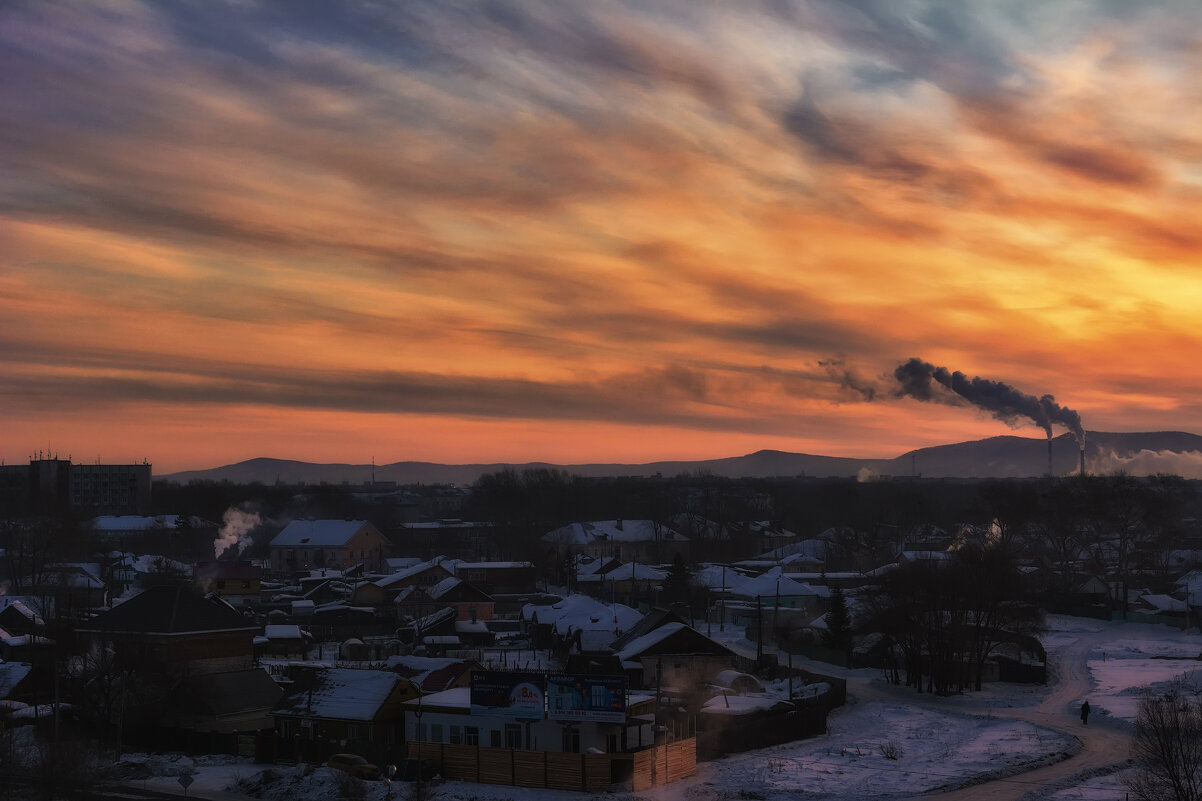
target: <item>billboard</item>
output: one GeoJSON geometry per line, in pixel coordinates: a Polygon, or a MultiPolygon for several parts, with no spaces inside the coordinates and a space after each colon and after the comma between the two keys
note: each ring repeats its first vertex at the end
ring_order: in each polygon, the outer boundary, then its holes
{"type": "Polygon", "coordinates": [[[520,672],[478,671],[471,674],[470,702],[470,714],[521,719],[545,719],[545,678],[543,674],[520,672]]]}
{"type": "Polygon", "coordinates": [[[626,678],[622,676],[606,676],[575,674],[550,674],[547,679],[548,717],[555,720],[565,721],[624,722],[626,717],[626,678]]]}

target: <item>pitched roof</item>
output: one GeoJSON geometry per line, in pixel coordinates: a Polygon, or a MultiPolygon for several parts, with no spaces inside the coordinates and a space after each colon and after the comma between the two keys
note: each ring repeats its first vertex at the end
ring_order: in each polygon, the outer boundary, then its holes
{"type": "Polygon", "coordinates": [[[397,674],[389,671],[341,668],[330,668],[316,671],[296,681],[293,692],[276,703],[272,710],[272,714],[365,721],[373,720],[394,690],[402,680],[397,674]]]}
{"type": "Polygon", "coordinates": [[[271,541],[270,546],[331,547],[344,545],[362,529],[371,524],[363,520],[293,520],[271,541]]]}
{"type": "Polygon", "coordinates": [[[618,652],[617,656],[624,662],[634,660],[643,655],[651,653],[701,653],[734,655],[729,649],[682,623],[674,623],[665,624],[644,635],[633,640],[618,652]]]}
{"type": "Polygon", "coordinates": [[[205,599],[183,586],[162,586],[149,588],[107,611],[96,616],[80,629],[87,631],[120,632],[172,635],[223,631],[257,631],[257,625],[231,609],[228,605],[205,599]]]}

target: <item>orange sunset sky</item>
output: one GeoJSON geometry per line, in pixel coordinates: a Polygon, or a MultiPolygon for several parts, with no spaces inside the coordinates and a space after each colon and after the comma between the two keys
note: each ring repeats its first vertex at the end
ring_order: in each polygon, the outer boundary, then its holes
{"type": "MultiPolygon", "coordinates": [[[[911,356],[1057,399],[1096,431],[1202,430],[1202,3],[862,0],[855,2],[225,2],[111,3],[3,3],[0,16],[0,455],[10,464],[47,449],[78,461],[152,461],[158,474],[263,456],[337,462],[642,461],[730,456],[765,448],[851,456],[895,456],[911,448],[1010,433],[1008,424],[968,408],[848,391],[837,371],[875,382],[911,356]]],[[[1039,427],[1021,424],[1013,433],[1041,438],[1039,427]]]]}

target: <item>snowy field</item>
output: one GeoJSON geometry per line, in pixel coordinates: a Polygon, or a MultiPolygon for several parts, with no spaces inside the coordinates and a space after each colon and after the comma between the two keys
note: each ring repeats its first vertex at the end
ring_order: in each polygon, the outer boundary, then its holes
{"type": "MultiPolygon", "coordinates": [[[[648,799],[711,801],[746,799],[777,801],[802,797],[838,801],[868,798],[901,798],[937,789],[963,786],[1055,761],[1077,746],[1073,738],[1024,722],[993,715],[991,710],[1039,705],[1049,688],[992,684],[983,691],[944,700],[885,685],[877,671],[827,669],[828,673],[847,676],[852,700],[830,717],[828,735],[700,764],[696,776],[653,791],[599,795],[617,801],[648,799]]],[[[1202,680],[1202,662],[1197,662],[1202,636],[1161,626],[1111,623],[1052,615],[1045,640],[1053,666],[1057,652],[1084,639],[1089,648],[1088,668],[1095,688],[1088,697],[1095,712],[1110,716],[1117,726],[1133,719],[1140,691],[1191,674],[1202,680]]],[[[336,774],[324,768],[264,767],[229,758],[188,758],[131,756],[149,764],[139,772],[155,774],[131,783],[153,789],[182,794],[177,778],[180,767],[195,769],[190,795],[216,797],[222,792],[279,801],[344,797],[336,774]]],[[[426,788],[428,798],[443,801],[549,801],[565,798],[565,792],[436,781],[426,788]]],[[[1112,772],[1034,794],[1044,801],[1123,798],[1122,774],[1112,772]]],[[[364,801],[382,801],[390,796],[385,782],[367,782],[364,801]]],[[[391,798],[413,798],[412,786],[397,782],[391,789],[391,798]]],[[[769,694],[787,694],[787,685],[779,681],[768,688],[769,694]]],[[[729,642],[743,651],[750,643],[729,642]]]]}

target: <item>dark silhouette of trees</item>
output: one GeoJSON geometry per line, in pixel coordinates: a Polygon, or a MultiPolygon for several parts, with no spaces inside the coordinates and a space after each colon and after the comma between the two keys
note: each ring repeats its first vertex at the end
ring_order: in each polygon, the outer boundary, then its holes
{"type": "Polygon", "coordinates": [[[1141,700],[1137,718],[1132,753],[1139,766],[1128,781],[1129,790],[1141,801],[1202,801],[1202,701],[1197,692],[1180,685],[1163,694],[1148,694],[1141,700]]]}
{"type": "Polygon", "coordinates": [[[925,559],[902,564],[887,575],[878,592],[871,595],[875,626],[897,644],[901,652],[906,684],[922,691],[944,694],[965,689],[980,689],[984,664],[1001,644],[1019,640],[1039,629],[1034,608],[1025,602],[1016,559],[1008,549],[973,544],[948,554],[946,559],[925,559]]]}

